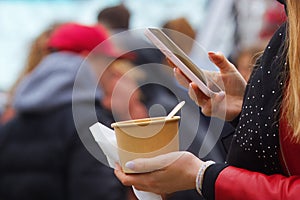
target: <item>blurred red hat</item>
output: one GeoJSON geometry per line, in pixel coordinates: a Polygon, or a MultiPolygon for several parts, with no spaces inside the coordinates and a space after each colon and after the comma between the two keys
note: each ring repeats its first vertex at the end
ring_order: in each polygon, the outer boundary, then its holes
{"type": "Polygon", "coordinates": [[[49,49],[57,51],[69,51],[79,53],[85,52],[90,53],[91,51],[103,54],[110,57],[120,57],[120,53],[116,50],[110,41],[104,41],[110,37],[107,31],[103,26],[99,25],[93,26],[89,26],[73,23],[67,23],[62,25],[55,29],[55,30],[52,34],[49,39],[48,44],[49,49]],[[103,43],[100,45],[98,44],[103,43]]]}
{"type": "Polygon", "coordinates": [[[274,4],[268,9],[266,11],[264,15],[263,23],[264,23],[263,27],[260,33],[260,37],[263,39],[267,38],[268,40],[273,35],[281,24],[285,22],[287,18],[286,15],[285,10],[283,5],[278,2],[274,2],[274,4]]]}

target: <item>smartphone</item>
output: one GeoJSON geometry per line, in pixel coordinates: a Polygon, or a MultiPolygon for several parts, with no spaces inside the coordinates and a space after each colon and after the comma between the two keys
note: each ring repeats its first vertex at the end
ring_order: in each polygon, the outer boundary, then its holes
{"type": "Polygon", "coordinates": [[[176,45],[162,30],[158,28],[148,28],[145,30],[145,34],[152,43],[171,61],[193,82],[197,84],[198,87],[206,96],[211,97],[217,92],[222,90],[212,81],[208,79],[203,71],[193,63],[191,59],[176,45]],[[213,84],[214,91],[208,87],[208,81],[211,86],[213,84]]]}

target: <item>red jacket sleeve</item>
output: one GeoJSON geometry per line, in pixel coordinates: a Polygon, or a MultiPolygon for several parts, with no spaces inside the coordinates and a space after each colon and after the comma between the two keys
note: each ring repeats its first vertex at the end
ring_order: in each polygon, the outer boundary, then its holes
{"type": "Polygon", "coordinates": [[[261,173],[253,172],[238,168],[229,166],[222,170],[217,179],[215,185],[215,199],[218,200],[254,200],[280,200],[282,199],[287,200],[295,200],[300,198],[300,176],[295,176],[287,177],[280,175],[271,175],[269,176],[261,173]]]}

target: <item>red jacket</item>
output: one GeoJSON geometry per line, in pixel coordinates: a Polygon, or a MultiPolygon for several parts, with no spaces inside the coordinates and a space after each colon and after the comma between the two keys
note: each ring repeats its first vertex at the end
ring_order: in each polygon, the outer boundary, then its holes
{"type": "Polygon", "coordinates": [[[215,199],[218,200],[242,200],[277,200],[281,199],[288,200],[300,199],[300,144],[294,143],[291,139],[291,133],[286,123],[283,120],[280,124],[280,142],[282,162],[283,167],[286,169],[287,174],[286,176],[280,175],[271,175],[269,176],[261,173],[253,172],[247,170],[229,166],[220,172],[215,184],[215,199]]]}

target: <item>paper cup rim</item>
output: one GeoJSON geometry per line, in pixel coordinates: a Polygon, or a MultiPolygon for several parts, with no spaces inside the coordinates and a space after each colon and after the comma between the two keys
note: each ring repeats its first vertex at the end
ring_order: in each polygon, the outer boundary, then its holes
{"type": "Polygon", "coordinates": [[[180,116],[175,116],[170,119],[166,120],[166,117],[161,117],[145,118],[133,120],[129,120],[117,122],[111,124],[111,126],[112,128],[121,127],[140,126],[144,126],[150,124],[165,123],[163,122],[178,121],[180,118],[180,116]]]}

